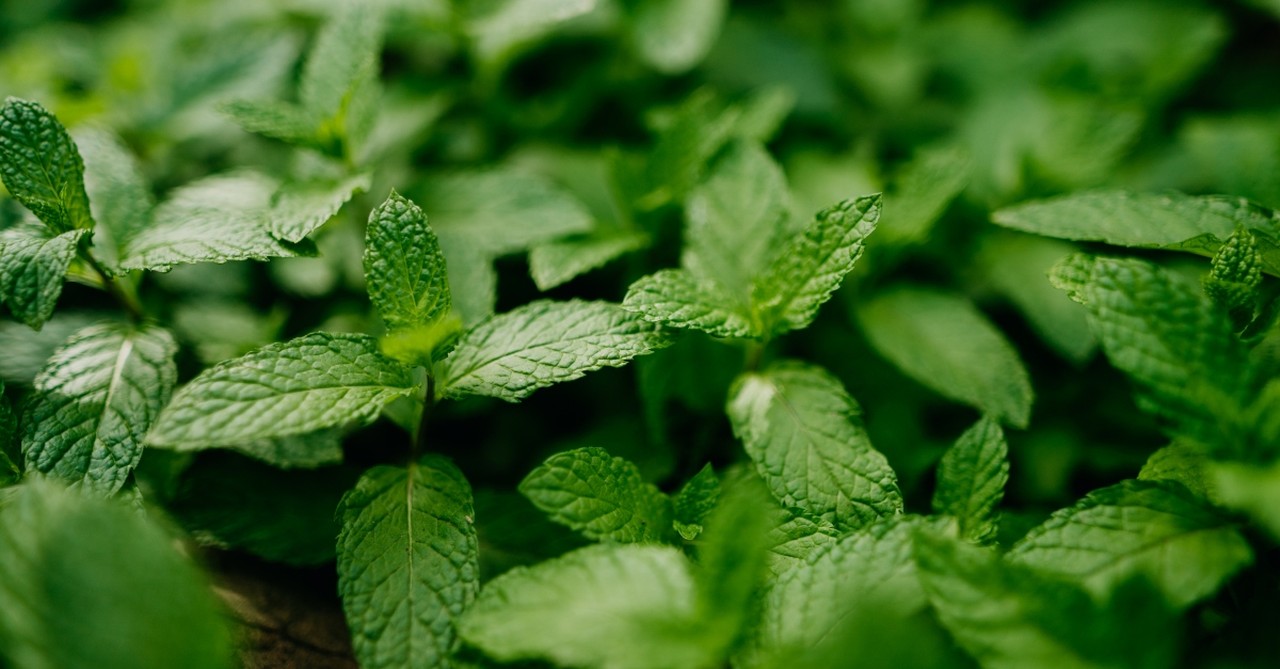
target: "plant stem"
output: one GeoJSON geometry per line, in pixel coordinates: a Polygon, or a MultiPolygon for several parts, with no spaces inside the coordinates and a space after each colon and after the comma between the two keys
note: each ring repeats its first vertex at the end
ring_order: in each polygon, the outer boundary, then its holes
{"type": "Polygon", "coordinates": [[[414,439],[411,454],[412,461],[416,462],[425,450],[427,429],[429,418],[435,403],[435,378],[432,372],[428,370],[422,410],[414,439]]]}
{"type": "Polygon", "coordinates": [[[103,287],[120,305],[125,311],[133,322],[140,323],[146,318],[136,294],[128,290],[112,277],[88,249],[81,249],[80,256],[86,263],[99,277],[103,287]]]}

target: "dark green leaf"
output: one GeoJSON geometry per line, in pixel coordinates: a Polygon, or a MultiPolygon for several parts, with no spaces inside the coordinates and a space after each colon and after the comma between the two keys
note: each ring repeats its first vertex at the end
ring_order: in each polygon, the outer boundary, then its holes
{"type": "Polygon", "coordinates": [[[672,513],[670,500],[653,485],[644,481],[635,465],[621,458],[613,457],[601,448],[582,448],[554,455],[528,474],[518,486],[519,491],[555,521],[580,532],[589,539],[627,543],[662,541],[669,533],[672,513]]]}
{"type": "Polygon", "coordinates": [[[91,230],[94,226],[84,182],[84,163],[73,140],[59,121],[38,103],[10,97],[0,109],[0,175],[10,194],[30,210],[56,235],[75,230],[91,230]]]}

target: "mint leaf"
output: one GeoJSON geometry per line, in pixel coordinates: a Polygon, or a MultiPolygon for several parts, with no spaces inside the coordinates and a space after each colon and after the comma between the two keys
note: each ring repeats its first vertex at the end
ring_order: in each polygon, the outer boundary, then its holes
{"type": "Polygon", "coordinates": [[[785,520],[771,530],[769,537],[770,554],[770,567],[775,576],[784,574],[807,563],[811,556],[817,555],[824,551],[844,534],[831,523],[815,521],[803,516],[798,515],[785,520]]]}
{"type": "Polygon", "coordinates": [[[714,282],[740,309],[748,304],[751,284],[765,269],[785,237],[790,205],[786,181],[781,169],[760,144],[742,141],[730,145],[713,166],[706,180],[691,192],[684,205],[686,219],[682,260],[683,266],[701,280],[714,282]]]}
{"type": "Polygon", "coordinates": [[[728,9],[728,0],[707,0],[695,3],[688,3],[677,0],[657,0],[640,4],[629,23],[632,39],[640,56],[651,66],[665,74],[679,74],[697,65],[709,52],[718,35],[728,9]]]}
{"type": "Polygon", "coordinates": [[[686,540],[693,541],[703,530],[703,524],[718,502],[720,494],[720,483],[709,462],[682,487],[673,500],[674,529],[686,540]]]}
{"type": "Polygon", "coordinates": [[[94,226],[84,182],[84,164],[75,144],[61,123],[38,103],[9,97],[0,111],[0,177],[11,195],[31,211],[56,235],[75,230],[91,230],[94,226]]]}
{"type": "Polygon", "coordinates": [[[80,240],[86,234],[86,230],[70,230],[54,236],[47,228],[23,224],[0,231],[0,300],[7,304],[12,313],[30,327],[39,329],[52,315],[66,278],[67,271],[75,257],[80,240]]]}
{"type": "Polygon", "coordinates": [[[101,321],[108,316],[82,311],[62,311],[55,313],[38,331],[11,320],[0,320],[0,347],[5,353],[0,359],[0,378],[15,385],[30,385],[49,358],[73,333],[101,321]]]}
{"type": "Polygon", "coordinates": [[[28,470],[45,473],[105,496],[118,491],[143,454],[143,438],[168,400],[178,376],[174,358],[178,346],[169,332],[158,327],[103,324],[81,330],[56,351],[34,381],[34,392],[23,408],[23,453],[28,470]]]}
{"type": "Polygon", "coordinates": [[[370,214],[366,235],[364,263],[370,299],[391,330],[427,326],[449,313],[451,302],[445,258],[426,216],[418,206],[393,191],[387,200],[370,214]]]}
{"type": "Polygon", "coordinates": [[[75,140],[85,164],[84,180],[93,216],[97,223],[93,233],[94,253],[108,265],[113,267],[120,254],[120,243],[148,225],[154,205],[154,198],[136,158],[117,136],[105,130],[87,129],[75,132],[75,140]]]}
{"type": "Polygon", "coordinates": [[[484,395],[511,401],[520,399],[540,388],[582,377],[587,372],[606,367],[620,367],[637,356],[649,353],[670,344],[669,338],[654,326],[612,304],[574,300],[566,302],[537,301],[507,313],[489,318],[466,333],[438,371],[442,397],[484,395]]]}
{"type": "Polygon", "coordinates": [[[1217,462],[1210,465],[1206,475],[1221,504],[1226,507],[1245,513],[1274,539],[1280,539],[1280,461],[1264,467],[1232,462],[1217,462]]]}
{"type": "Polygon", "coordinates": [[[0,600],[0,656],[8,667],[29,668],[161,669],[181,666],[193,669],[231,669],[233,640],[222,609],[199,570],[178,551],[176,541],[135,510],[120,503],[77,494],[38,477],[10,489],[0,509],[0,600]]]}
{"type": "Polygon", "coordinates": [[[1050,279],[1088,309],[1090,322],[1112,364],[1140,384],[1140,405],[1169,422],[1174,432],[1223,449],[1242,449],[1245,443],[1234,432],[1251,383],[1252,373],[1245,345],[1232,333],[1228,319],[1210,304],[1200,291],[1165,270],[1142,260],[1074,255],[1056,265],[1050,279]]]}
{"type": "Polygon", "coordinates": [[[715,655],[724,655],[742,635],[746,623],[755,617],[755,604],[759,590],[767,575],[768,535],[776,506],[760,479],[744,469],[739,469],[726,483],[724,492],[707,520],[707,530],[697,548],[696,586],[701,621],[705,624],[699,635],[708,649],[715,649],[715,655]]]}
{"type": "Polygon", "coordinates": [[[1008,447],[998,421],[989,416],[985,416],[958,439],[954,446],[945,453],[938,465],[937,484],[932,504],[935,513],[949,515],[959,520],[961,536],[972,541],[985,542],[993,540],[997,529],[993,512],[1002,499],[1009,474],[1008,447]]]}
{"type": "Polygon", "coordinates": [[[1214,303],[1226,310],[1232,320],[1235,331],[1243,330],[1252,318],[1258,301],[1258,288],[1262,281],[1262,261],[1257,242],[1252,233],[1243,228],[1238,228],[1219,249],[1213,258],[1209,272],[1202,281],[1205,292],[1214,303]]]}
{"type": "Polygon", "coordinates": [[[650,238],[643,233],[629,230],[606,230],[594,230],[585,236],[568,238],[539,245],[532,248],[529,255],[530,274],[539,290],[546,291],[563,284],[587,272],[602,266],[620,256],[645,247],[650,244],[650,238]]]}
{"type": "Polygon", "coordinates": [[[909,244],[920,243],[927,239],[934,225],[955,197],[961,193],[968,183],[972,169],[970,159],[966,152],[956,146],[944,145],[920,150],[903,169],[897,178],[895,191],[885,197],[892,216],[881,232],[885,243],[909,244]]]}
{"type": "Polygon", "coordinates": [[[4,394],[4,383],[0,380],[0,485],[7,485],[18,480],[22,474],[18,448],[19,444],[18,421],[8,399],[4,394]]]}
{"type": "Polygon", "coordinates": [[[245,356],[210,367],[177,392],[146,439],[153,445],[182,451],[299,434],[337,426],[370,422],[390,401],[413,393],[416,387],[409,369],[379,354],[377,340],[366,335],[315,333],[284,342],[271,344],[245,356]]]}
{"type": "Polygon", "coordinates": [[[1173,481],[1182,485],[1199,498],[1217,504],[1219,501],[1217,493],[1213,486],[1209,470],[1211,461],[1204,449],[1192,443],[1179,439],[1150,455],[1138,474],[1137,479],[1143,481],[1173,481]]]}
{"type": "Polygon", "coordinates": [[[261,260],[273,257],[293,257],[310,253],[310,245],[297,245],[279,240],[272,235],[271,202],[278,186],[271,178],[252,172],[242,172],[235,174],[212,176],[177,189],[154,210],[152,223],[124,241],[119,264],[122,269],[167,271],[178,264],[256,259],[261,260]]]}
{"type": "Polygon", "coordinates": [[[220,105],[219,109],[228,116],[245,131],[280,140],[291,144],[310,147],[323,152],[332,150],[332,146],[328,144],[318,135],[317,120],[303,108],[290,102],[266,100],[257,101],[235,100],[220,105]]]}
{"type": "Polygon", "coordinates": [[[811,519],[828,521],[843,529],[853,529],[881,517],[902,513],[902,499],[894,473],[883,456],[872,447],[859,419],[860,409],[836,378],[818,367],[796,362],[779,362],[760,372],[739,377],[730,393],[727,410],[734,431],[775,497],[786,507],[795,508],[811,519]]]}
{"type": "Polygon", "coordinates": [[[672,111],[662,129],[645,166],[644,179],[649,189],[637,204],[641,209],[655,209],[672,201],[679,202],[702,181],[708,162],[733,138],[741,111],[733,107],[726,109],[709,89],[703,88],[694,92],[672,111]]]}
{"type": "Polygon", "coordinates": [[[1231,575],[1252,562],[1252,552],[1233,522],[1186,492],[1184,488],[1157,482],[1129,481],[1091,493],[1073,507],[1059,511],[1013,546],[1006,556],[1010,561],[1076,580],[1096,595],[1105,596],[1122,582],[1137,574],[1147,577],[1173,606],[1182,608],[1214,593],[1231,575]]]}
{"type": "Polygon", "coordinates": [[[1016,351],[999,330],[965,298],[926,288],[899,286],[857,306],[856,314],[861,327],[875,349],[911,378],[949,398],[969,404],[1018,427],[1025,427],[1029,421],[1033,394],[1028,376],[1016,351]]]}
{"type": "Polygon", "coordinates": [[[344,155],[351,156],[353,147],[368,136],[377,108],[380,56],[385,25],[385,13],[374,6],[349,7],[343,6],[322,27],[304,65],[299,90],[300,105],[318,124],[321,141],[334,141],[344,148],[344,155]]]}
{"type": "Polygon", "coordinates": [[[698,280],[690,271],[679,269],[667,269],[641,278],[630,286],[621,306],[649,321],[672,327],[696,329],[718,337],[759,337],[760,330],[751,317],[732,296],[714,284],[698,280]]]}
{"type": "Polygon", "coordinates": [[[527,475],[518,486],[518,490],[553,520],[580,532],[591,540],[629,543],[662,541],[669,533],[672,512],[670,500],[653,485],[644,481],[635,465],[624,459],[610,456],[604,449],[592,447],[577,449],[553,455],[527,475]]]}
{"type": "Polygon", "coordinates": [[[474,604],[459,621],[458,631],[462,639],[502,662],[543,659],[565,666],[610,669],[710,666],[717,660],[697,634],[696,593],[688,562],[678,550],[667,546],[602,544],[583,548],[528,568],[517,567],[487,583],[474,604]]]}
{"type": "Polygon", "coordinates": [[[479,587],[478,544],[473,524],[474,514],[471,489],[463,475],[452,463],[440,456],[428,456],[406,468],[381,466],[370,469],[341,501],[338,512],[342,528],[337,542],[339,589],[358,661],[368,669],[451,667],[451,655],[456,646],[455,621],[472,602],[479,587]]]}
{"type": "Polygon", "coordinates": [[[874,230],[880,214],[880,195],[872,195],[844,201],[820,212],[801,234],[780,249],[778,254],[759,279],[753,284],[752,301],[767,333],[774,335],[808,326],[821,304],[828,300],[861,255],[866,237],[874,230]]]}
{"type": "Polygon", "coordinates": [[[307,469],[339,463],[343,460],[343,431],[336,429],[332,429],[301,434],[222,445],[218,447],[232,450],[279,469],[307,469]]]}
{"type": "Polygon", "coordinates": [[[1076,669],[1101,669],[1105,667],[1167,667],[1176,656],[1171,642],[1179,637],[1174,624],[1175,618],[1155,594],[1135,583],[1117,592],[1109,602],[1098,604],[1078,587],[999,560],[997,553],[924,530],[916,532],[913,551],[919,570],[920,582],[939,618],[958,643],[984,667],[992,669],[1012,669],[1031,666],[1049,666],[1076,669]]]}
{"type": "MultiPolygon", "coordinates": [[[[1211,258],[1239,226],[1275,241],[1280,233],[1280,223],[1273,212],[1242,199],[1219,196],[1189,196],[1176,193],[1162,194],[1133,193],[1121,191],[1095,191],[1062,196],[1042,201],[1026,203],[995,212],[993,219],[997,224],[1031,233],[1080,241],[1098,241],[1121,246],[1184,250],[1211,258]]],[[[1262,255],[1266,271],[1274,275],[1280,274],[1280,249],[1273,244],[1262,255]]]]}
{"type": "Polygon", "coordinates": [[[483,248],[482,244],[466,236],[440,236],[439,242],[448,261],[448,280],[453,308],[460,316],[465,325],[472,326],[493,315],[497,297],[497,273],[493,266],[493,257],[483,248]]]}
{"type": "Polygon", "coordinates": [[[300,184],[288,184],[276,193],[270,215],[270,231],[273,236],[288,242],[299,242],[318,229],[335,216],[356,194],[366,192],[370,186],[371,178],[369,174],[359,174],[342,180],[312,182],[300,184]]]}

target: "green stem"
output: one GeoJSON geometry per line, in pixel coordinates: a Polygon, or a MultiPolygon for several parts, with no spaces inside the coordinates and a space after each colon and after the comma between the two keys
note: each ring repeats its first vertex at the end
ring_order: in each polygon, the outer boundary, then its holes
{"type": "Polygon", "coordinates": [[[749,372],[754,372],[759,370],[767,344],[766,342],[748,341],[744,365],[744,371],[749,372]]]}
{"type": "Polygon", "coordinates": [[[86,263],[99,277],[104,290],[110,294],[120,305],[125,311],[133,322],[140,323],[145,319],[145,314],[136,294],[114,279],[89,250],[81,249],[80,256],[86,263]]]}
{"type": "Polygon", "coordinates": [[[434,374],[428,371],[422,409],[417,429],[414,438],[411,454],[412,461],[416,462],[425,451],[427,429],[429,418],[435,403],[435,396],[436,384],[434,374]]]}

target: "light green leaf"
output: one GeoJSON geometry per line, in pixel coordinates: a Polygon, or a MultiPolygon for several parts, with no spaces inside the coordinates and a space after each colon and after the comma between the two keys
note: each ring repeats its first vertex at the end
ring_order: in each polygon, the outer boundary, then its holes
{"type": "Polygon", "coordinates": [[[165,271],[178,264],[300,256],[309,254],[310,245],[296,245],[279,240],[272,235],[271,200],[278,186],[271,178],[252,172],[209,177],[177,189],[155,209],[152,223],[124,241],[119,264],[125,270],[139,269],[165,271]]]}
{"type": "Polygon", "coordinates": [[[784,653],[810,647],[831,634],[845,617],[871,611],[877,615],[900,619],[920,611],[927,605],[912,557],[913,529],[925,522],[919,517],[896,516],[878,521],[864,528],[829,542],[803,562],[780,574],[763,597],[761,618],[751,650],[765,656],[784,653]]]}
{"type": "Polygon", "coordinates": [[[438,371],[442,397],[484,395],[515,402],[540,388],[582,377],[587,371],[624,365],[634,357],[652,352],[669,344],[670,338],[656,327],[611,303],[576,301],[564,302],[537,301],[485,321],[466,333],[438,371]]]}
{"type": "Polygon", "coordinates": [[[220,110],[246,131],[286,142],[291,144],[313,148],[325,152],[333,152],[334,148],[319,136],[318,120],[298,105],[289,102],[264,100],[259,101],[235,100],[221,105],[220,110]]]}
{"type": "Polygon", "coordinates": [[[463,235],[451,236],[441,235],[438,240],[448,262],[448,280],[453,308],[460,316],[464,325],[473,326],[493,314],[497,298],[497,273],[493,266],[493,257],[477,241],[463,235]]]}
{"type": "Polygon", "coordinates": [[[898,286],[856,306],[856,315],[865,335],[876,350],[911,378],[949,398],[969,404],[1018,427],[1025,427],[1029,421],[1033,394],[1028,376],[1016,351],[995,326],[965,298],[925,288],[898,286]]]}
{"type": "Polygon", "coordinates": [[[306,433],[331,427],[370,422],[394,399],[412,394],[417,389],[409,369],[379,354],[377,340],[366,335],[315,333],[284,342],[271,344],[245,356],[210,367],[177,392],[146,439],[152,445],[183,451],[306,433]]]}
{"type": "Polygon", "coordinates": [[[957,146],[945,145],[921,149],[902,170],[898,177],[895,190],[886,197],[890,218],[881,231],[885,244],[911,244],[926,241],[934,225],[954,198],[962,192],[969,181],[971,166],[968,154],[957,146]]]}
{"type": "Polygon", "coordinates": [[[770,532],[769,542],[770,548],[770,567],[775,576],[779,576],[808,563],[810,558],[824,551],[844,534],[831,523],[823,521],[815,521],[803,516],[797,515],[782,522],[770,532]]]}
{"type": "Polygon", "coordinates": [[[1190,442],[1177,440],[1153,453],[1144,464],[1136,479],[1143,481],[1173,481],[1181,484],[1199,498],[1216,504],[1220,501],[1212,483],[1209,472],[1211,461],[1204,449],[1190,442]]]}
{"type": "Polygon", "coordinates": [[[328,467],[320,469],[285,471],[226,452],[204,454],[182,473],[175,494],[165,507],[197,541],[207,544],[241,549],[270,561],[294,565],[318,565],[334,560],[334,538],[340,530],[333,513],[343,495],[355,482],[359,471],[350,468],[328,467]]]}
{"type": "Polygon", "coordinates": [[[428,326],[449,313],[451,302],[445,258],[426,216],[418,206],[393,191],[387,200],[370,214],[366,235],[364,265],[370,299],[391,330],[428,326]]]}
{"type": "Polygon", "coordinates": [[[1134,193],[1119,191],[1093,191],[1026,203],[995,212],[993,219],[997,224],[1031,233],[1080,241],[1098,241],[1121,246],[1183,250],[1209,257],[1241,226],[1273,241],[1263,251],[1263,261],[1267,272],[1280,276],[1280,248],[1274,244],[1280,236],[1280,225],[1274,213],[1240,198],[1217,196],[1189,196],[1176,193],[1162,194],[1134,193]]]}
{"type": "Polygon", "coordinates": [[[985,416],[958,439],[954,446],[945,453],[938,465],[937,484],[932,504],[935,513],[949,515],[959,520],[961,537],[983,543],[994,539],[996,530],[994,511],[1002,499],[1009,474],[1008,447],[999,422],[989,416],[985,416]]]}
{"type": "Polygon", "coordinates": [[[1129,481],[1093,492],[1074,506],[1055,513],[1044,524],[1030,532],[1007,552],[1009,561],[1077,580],[1095,595],[1104,597],[1122,582],[1137,574],[1147,577],[1175,607],[1183,608],[1214,593],[1231,575],[1252,562],[1252,551],[1232,521],[1187,493],[1184,488],[1157,482],[1129,481]]]}
{"type": "Polygon", "coordinates": [[[680,0],[654,0],[639,4],[630,22],[631,37],[641,58],[660,72],[670,75],[682,73],[697,65],[707,55],[718,36],[728,8],[728,0],[703,0],[699,2],[684,2],[680,0]]]}
{"type": "Polygon", "coordinates": [[[61,123],[38,103],[9,97],[0,111],[0,177],[11,195],[31,211],[57,236],[72,230],[91,230],[94,226],[84,182],[84,164],[75,144],[61,123]]]}
{"type": "Polygon", "coordinates": [[[1152,264],[1141,260],[1073,255],[1056,265],[1050,278],[1089,310],[1090,323],[1111,363],[1140,385],[1140,405],[1170,422],[1174,432],[1223,449],[1239,449],[1245,443],[1235,431],[1239,426],[1239,413],[1248,395],[1252,374],[1245,345],[1233,334],[1226,315],[1214,308],[1197,287],[1152,264]]]}
{"type": "Polygon", "coordinates": [[[585,273],[602,266],[620,256],[646,247],[651,239],[643,233],[629,230],[594,230],[586,236],[568,238],[539,245],[532,248],[529,255],[530,274],[539,290],[546,291],[563,284],[585,273]]]}
{"type": "Polygon", "coordinates": [[[543,177],[511,169],[500,168],[488,170],[435,175],[427,179],[416,200],[431,214],[432,226],[441,237],[463,236],[493,257],[526,250],[568,235],[591,231],[593,221],[586,207],[573,196],[543,177]]]}
{"type": "Polygon", "coordinates": [[[780,362],[759,373],[750,373],[740,377],[731,391],[727,409],[733,429],[775,497],[785,506],[793,508],[812,519],[829,521],[844,530],[859,527],[878,518],[901,513],[903,504],[895,475],[882,454],[873,448],[859,420],[860,409],[838,380],[820,368],[797,362],[780,362]]]}
{"type": "Polygon", "coordinates": [[[730,475],[716,505],[707,518],[707,529],[697,547],[696,583],[701,620],[705,627],[700,633],[703,643],[718,656],[727,654],[734,642],[743,636],[747,622],[754,620],[758,593],[767,576],[769,532],[776,506],[761,480],[746,469],[737,469],[730,475]]]}
{"type": "Polygon", "coordinates": [[[759,144],[744,141],[732,144],[714,165],[706,181],[694,190],[685,202],[685,226],[682,265],[699,279],[713,282],[738,306],[747,306],[752,281],[762,273],[785,237],[790,205],[786,182],[781,169],[759,144]]]}
{"type": "Polygon", "coordinates": [[[693,477],[687,481],[673,500],[674,529],[686,540],[692,541],[702,532],[705,521],[718,502],[720,494],[720,483],[709,462],[693,477]]]}
{"type": "Polygon", "coordinates": [[[605,669],[651,669],[712,666],[717,659],[704,645],[696,615],[697,597],[688,562],[678,550],[667,546],[602,544],[580,549],[529,568],[518,567],[489,582],[459,623],[459,636],[500,662],[542,658],[563,666],[605,669]]]}
{"type": "Polygon", "coordinates": [[[12,489],[0,509],[0,600],[0,662],[15,669],[230,669],[233,665],[233,639],[223,612],[198,569],[178,551],[176,541],[127,505],[77,494],[36,478],[12,489]]]}
{"type": "Polygon", "coordinates": [[[807,326],[812,320],[820,307],[838,287],[862,253],[865,239],[875,228],[880,215],[880,195],[872,195],[844,201],[820,212],[801,234],[779,250],[777,256],[753,286],[752,301],[769,334],[778,334],[807,326]]]}
{"type": "Polygon", "coordinates": [[[344,8],[329,19],[321,29],[305,63],[299,87],[299,97],[302,108],[313,118],[322,122],[331,122],[344,116],[352,103],[354,94],[365,81],[377,78],[384,25],[384,13],[376,8],[367,6],[352,6],[344,8]]]}
{"type": "Polygon", "coordinates": [[[1208,466],[1207,477],[1223,506],[1245,513],[1275,540],[1280,540],[1280,461],[1264,467],[1234,462],[1216,462],[1208,466]]]}
{"type": "Polygon", "coordinates": [[[655,209],[672,201],[681,202],[702,180],[708,163],[734,136],[740,110],[734,107],[726,108],[709,89],[704,88],[694,92],[672,111],[658,138],[645,166],[645,181],[649,189],[637,205],[643,209],[655,209]]]}
{"type": "Polygon", "coordinates": [[[440,456],[428,456],[406,468],[379,466],[368,471],[342,500],[338,511],[342,529],[337,541],[339,590],[350,629],[356,656],[365,669],[422,669],[454,667],[451,656],[457,645],[455,622],[473,601],[479,588],[478,542],[473,524],[474,513],[471,489],[463,475],[452,463],[440,456]]]}
{"type": "Polygon", "coordinates": [[[23,453],[28,470],[45,473],[99,494],[110,495],[119,490],[143,453],[143,437],[167,402],[178,377],[174,357],[178,348],[170,332],[157,327],[104,324],[82,329],[54,353],[34,382],[34,393],[23,408],[23,453]]]}
{"type": "Polygon", "coordinates": [[[1205,292],[1214,303],[1225,309],[1231,318],[1235,331],[1243,330],[1253,317],[1258,298],[1258,289],[1262,281],[1262,259],[1255,236],[1245,228],[1238,228],[1219,249],[1212,259],[1210,270],[1202,281],[1205,292]]]}
{"type": "Polygon", "coordinates": [[[80,240],[86,234],[86,230],[72,230],[54,235],[46,228],[22,224],[0,231],[0,300],[7,304],[11,312],[31,328],[39,329],[52,315],[63,286],[69,266],[75,257],[80,240]]]}
{"type": "Polygon", "coordinates": [[[591,447],[572,450],[554,455],[528,474],[518,486],[518,490],[553,520],[580,532],[591,540],[627,543],[660,542],[669,534],[672,513],[670,500],[652,484],[644,481],[635,465],[624,459],[610,456],[604,449],[591,447]]]}
{"type": "Polygon", "coordinates": [[[715,284],[698,278],[686,269],[666,269],[641,278],[630,286],[621,306],[646,320],[671,327],[697,329],[717,337],[759,337],[762,333],[739,301],[715,284]]]}
{"type": "Polygon", "coordinates": [[[1132,581],[1107,603],[1098,604],[1078,587],[999,560],[996,552],[944,537],[926,529],[915,535],[914,552],[921,584],[940,620],[961,647],[968,651],[985,669],[1021,669],[1027,667],[1060,667],[1066,669],[1097,669],[1121,667],[1170,668],[1176,656],[1174,641],[1179,637],[1174,616],[1156,593],[1132,581]]]}
{"type": "Polygon", "coordinates": [[[86,129],[75,132],[75,139],[85,163],[84,181],[94,219],[98,222],[93,234],[94,253],[110,266],[114,265],[120,253],[121,242],[147,226],[155,203],[150,186],[143,175],[137,160],[119,138],[109,131],[98,129],[86,129]]]}
{"type": "Polygon", "coordinates": [[[270,218],[270,232],[276,237],[288,242],[298,242],[317,230],[336,215],[356,194],[365,192],[370,188],[371,178],[369,174],[360,174],[335,182],[320,182],[286,185],[275,195],[270,218]]]}

